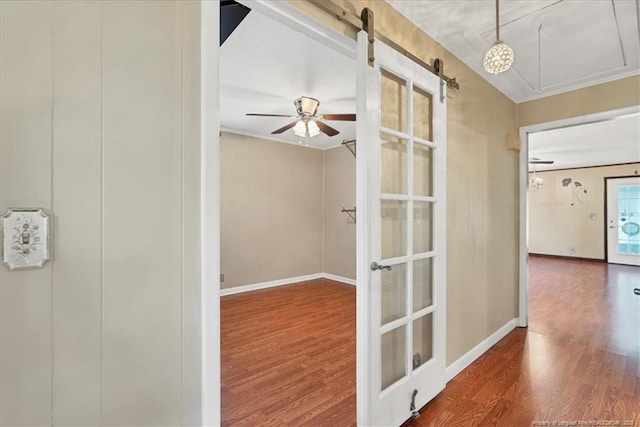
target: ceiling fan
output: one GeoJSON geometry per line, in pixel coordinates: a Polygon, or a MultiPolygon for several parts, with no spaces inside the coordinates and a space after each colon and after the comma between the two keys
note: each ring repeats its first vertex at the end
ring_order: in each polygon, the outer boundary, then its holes
{"type": "Polygon", "coordinates": [[[536,157],[531,157],[529,160],[529,164],[552,164],[555,162],[552,160],[542,160],[536,157]]]}
{"type": "Polygon", "coordinates": [[[280,134],[288,130],[293,128],[293,131],[297,136],[307,138],[317,136],[321,132],[331,137],[336,135],[340,132],[320,120],[339,121],[356,121],[356,114],[317,114],[317,110],[320,103],[317,99],[303,96],[293,101],[298,115],[274,114],[250,113],[245,114],[249,116],[276,117],[289,117],[296,118],[296,120],[270,133],[273,134],[280,134]]]}

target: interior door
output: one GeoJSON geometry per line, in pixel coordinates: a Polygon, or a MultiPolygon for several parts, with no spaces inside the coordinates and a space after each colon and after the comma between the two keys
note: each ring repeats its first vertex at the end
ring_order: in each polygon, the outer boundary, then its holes
{"type": "Polygon", "coordinates": [[[441,87],[439,78],[379,41],[375,40],[375,63],[372,68],[367,62],[367,33],[361,32],[358,37],[357,109],[358,229],[357,347],[358,355],[358,425],[398,426],[411,416],[413,405],[418,410],[445,387],[445,369],[446,197],[446,86],[441,87]]]}
{"type": "Polygon", "coordinates": [[[640,177],[628,177],[626,178],[610,178],[606,180],[607,184],[607,258],[609,263],[624,264],[640,266],[640,177]]]}

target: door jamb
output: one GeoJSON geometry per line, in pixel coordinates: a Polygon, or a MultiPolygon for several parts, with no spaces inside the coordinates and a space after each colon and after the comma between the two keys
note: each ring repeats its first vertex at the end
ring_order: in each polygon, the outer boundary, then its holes
{"type": "Polygon", "coordinates": [[[599,121],[604,121],[631,114],[636,114],[640,112],[640,105],[628,107],[574,117],[520,127],[519,132],[520,147],[519,158],[519,280],[519,296],[518,327],[526,327],[528,323],[528,206],[528,161],[529,149],[528,134],[560,128],[582,125],[599,121]]]}
{"type": "MultiPolygon", "coordinates": [[[[201,411],[202,425],[209,426],[221,425],[220,334],[220,149],[219,100],[219,0],[201,0],[200,45],[200,91],[201,99],[200,118],[201,122],[200,149],[201,162],[200,169],[200,209],[201,235],[200,250],[201,334],[201,411]]],[[[255,0],[239,0],[239,2],[274,19],[339,52],[355,59],[356,55],[356,42],[290,4],[283,1],[255,0]]]]}

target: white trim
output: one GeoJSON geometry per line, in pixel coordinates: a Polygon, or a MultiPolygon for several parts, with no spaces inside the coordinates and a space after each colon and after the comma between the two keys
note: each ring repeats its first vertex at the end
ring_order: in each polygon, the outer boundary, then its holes
{"type": "Polygon", "coordinates": [[[318,279],[323,277],[320,273],[294,277],[275,280],[239,286],[223,289],[221,289],[220,295],[224,296],[247,292],[257,290],[264,289],[286,285],[302,282],[318,279]]]}
{"type": "MultiPolygon", "coordinates": [[[[368,425],[372,423],[369,417],[370,405],[370,386],[376,382],[369,375],[369,361],[372,345],[368,327],[370,320],[368,316],[370,306],[369,297],[371,290],[371,283],[369,279],[369,262],[371,258],[370,235],[372,230],[368,213],[371,207],[369,203],[368,193],[370,185],[366,170],[375,170],[375,164],[367,145],[361,141],[375,141],[376,134],[363,123],[376,123],[376,118],[374,108],[366,108],[369,102],[377,103],[377,100],[369,99],[368,93],[374,93],[368,89],[367,84],[374,85],[370,76],[373,71],[360,63],[364,59],[356,57],[356,115],[365,110],[365,116],[359,115],[356,121],[356,138],[362,142],[356,144],[356,279],[358,283],[356,288],[356,420],[358,425],[368,425]]],[[[357,38],[359,48],[366,43],[366,35],[359,31],[357,38]]]]}
{"type": "Polygon", "coordinates": [[[356,280],[345,277],[332,274],[328,273],[323,273],[321,274],[322,278],[323,278],[335,281],[354,286],[356,286],[356,280]]]}
{"type": "Polygon", "coordinates": [[[520,127],[519,132],[520,147],[519,160],[519,299],[518,326],[526,327],[528,323],[528,203],[527,197],[528,193],[528,135],[532,133],[554,129],[585,124],[596,121],[611,120],[623,116],[640,112],[640,105],[633,106],[548,122],[520,127]]]}
{"type": "Polygon", "coordinates": [[[200,109],[201,130],[200,155],[200,198],[201,244],[200,263],[201,275],[200,279],[201,303],[201,407],[202,425],[207,426],[220,425],[221,415],[220,370],[220,300],[219,296],[220,246],[220,152],[219,125],[219,0],[204,0],[201,2],[200,77],[201,104],[200,109]]]}
{"type": "Polygon", "coordinates": [[[356,286],[356,280],[327,273],[316,273],[307,275],[287,278],[239,286],[223,289],[220,292],[220,296],[225,296],[248,292],[263,289],[282,286],[319,279],[327,279],[346,284],[356,286]]]}
{"type": "Polygon", "coordinates": [[[446,381],[448,382],[470,365],[489,349],[503,338],[516,327],[517,319],[515,318],[510,320],[491,335],[450,365],[446,367],[446,381]]]}

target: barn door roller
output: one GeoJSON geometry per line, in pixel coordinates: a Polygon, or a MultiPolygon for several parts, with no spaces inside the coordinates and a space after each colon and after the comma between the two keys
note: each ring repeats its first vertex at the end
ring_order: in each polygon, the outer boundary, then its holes
{"type": "Polygon", "coordinates": [[[333,16],[338,20],[346,24],[356,31],[365,30],[368,35],[368,61],[369,65],[373,66],[375,62],[374,49],[374,39],[377,38],[383,42],[440,78],[442,82],[450,88],[457,89],[461,88],[455,77],[453,78],[447,76],[443,73],[444,65],[444,61],[438,58],[433,59],[428,63],[388,38],[379,32],[375,31],[374,22],[374,15],[372,10],[368,8],[364,8],[359,17],[353,14],[331,1],[321,0],[308,0],[314,5],[333,16]]]}

